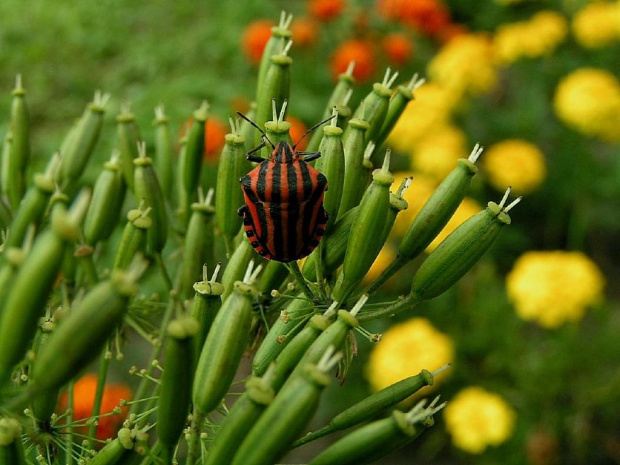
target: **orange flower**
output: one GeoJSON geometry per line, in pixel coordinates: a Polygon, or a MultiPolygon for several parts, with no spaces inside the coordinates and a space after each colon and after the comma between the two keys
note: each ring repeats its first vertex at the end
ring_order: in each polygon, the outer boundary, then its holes
{"type": "Polygon", "coordinates": [[[311,46],[317,41],[318,33],[318,25],[312,18],[296,18],[291,25],[291,30],[292,36],[295,46],[303,48],[311,46]]]}
{"type": "Polygon", "coordinates": [[[387,20],[394,20],[428,35],[436,35],[450,23],[450,15],[448,10],[443,4],[436,0],[378,0],[377,7],[379,14],[387,20]]]}
{"type": "Polygon", "coordinates": [[[320,21],[326,22],[332,20],[341,14],[346,5],[345,0],[310,0],[308,3],[308,9],[310,14],[320,21]]]}
{"type": "Polygon", "coordinates": [[[210,116],[206,121],[205,130],[205,150],[204,157],[206,161],[216,161],[219,159],[220,153],[225,143],[225,136],[228,132],[228,128],[222,121],[215,117],[210,116]]]}
{"type": "Polygon", "coordinates": [[[248,25],[242,37],[242,49],[245,54],[252,64],[257,65],[260,63],[264,49],[272,34],[271,29],[276,25],[273,21],[261,19],[263,20],[257,20],[248,25]]]}
{"type": "MultiPolygon", "coordinates": [[[[289,131],[293,145],[294,144],[298,143],[307,130],[306,126],[300,119],[291,116],[287,116],[286,121],[288,121],[291,125],[290,131],[289,131]]],[[[307,137],[297,145],[296,150],[301,151],[305,150],[308,141],[307,137]]]]}
{"type": "MultiPolygon", "coordinates": [[[[74,420],[80,420],[85,419],[91,416],[97,385],[97,375],[90,373],[85,375],[75,383],[74,390],[74,420]]],[[[104,389],[101,405],[100,414],[107,414],[112,412],[114,408],[119,406],[121,400],[131,400],[131,391],[126,385],[122,384],[107,383],[104,389]]],[[[127,414],[128,408],[123,406],[121,415],[116,415],[106,416],[99,418],[96,433],[96,438],[102,440],[113,437],[117,431],[127,414]]],[[[67,403],[67,394],[66,392],[61,396],[60,405],[62,409],[66,409],[67,403]]]]}
{"type": "Polygon", "coordinates": [[[382,46],[386,54],[388,61],[396,65],[403,65],[409,61],[413,54],[413,43],[410,38],[403,34],[397,33],[392,33],[385,36],[382,40],[382,46]]]}
{"type": "Polygon", "coordinates": [[[355,61],[355,67],[352,75],[360,82],[366,82],[372,78],[375,73],[376,67],[376,61],[374,47],[369,41],[359,40],[350,40],[340,44],[334,52],[331,58],[331,71],[335,81],[338,77],[338,75],[346,71],[351,61],[355,61]]]}

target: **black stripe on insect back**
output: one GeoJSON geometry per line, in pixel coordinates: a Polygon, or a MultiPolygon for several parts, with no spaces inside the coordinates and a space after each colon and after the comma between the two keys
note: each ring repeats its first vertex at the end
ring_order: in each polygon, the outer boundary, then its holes
{"type": "Polygon", "coordinates": [[[289,256],[296,256],[298,244],[298,234],[297,230],[298,226],[299,211],[300,207],[298,201],[298,191],[297,174],[299,167],[299,163],[291,163],[287,165],[288,170],[287,175],[288,190],[289,188],[287,203],[283,207],[287,209],[288,215],[288,221],[286,226],[287,252],[289,256]]]}
{"type": "Polygon", "coordinates": [[[267,172],[269,168],[269,162],[263,162],[259,165],[260,167],[257,180],[256,189],[256,193],[259,200],[264,201],[266,200],[265,195],[267,188],[267,172]]]}
{"type": "Polygon", "coordinates": [[[272,188],[270,209],[271,213],[271,219],[273,227],[273,252],[276,257],[281,257],[285,251],[284,237],[285,233],[283,229],[281,210],[281,202],[287,200],[282,198],[282,185],[281,181],[282,169],[283,163],[275,163],[272,169],[273,171],[271,179],[271,190],[272,188]]]}

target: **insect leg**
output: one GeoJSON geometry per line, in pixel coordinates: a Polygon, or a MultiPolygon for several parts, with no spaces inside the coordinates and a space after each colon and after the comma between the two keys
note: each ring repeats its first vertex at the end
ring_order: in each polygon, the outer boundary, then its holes
{"type": "Polygon", "coordinates": [[[253,155],[255,153],[259,151],[265,147],[266,143],[264,139],[262,139],[262,142],[258,146],[251,150],[246,154],[246,159],[249,161],[257,163],[261,163],[262,162],[266,160],[262,157],[253,155]]]}

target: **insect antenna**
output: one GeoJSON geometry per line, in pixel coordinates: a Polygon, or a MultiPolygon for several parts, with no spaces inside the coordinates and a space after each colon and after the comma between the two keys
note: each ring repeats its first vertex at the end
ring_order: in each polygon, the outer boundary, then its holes
{"type": "Polygon", "coordinates": [[[255,123],[243,114],[241,112],[237,111],[238,115],[249,123],[254,127],[261,133],[263,138],[267,141],[272,148],[275,149],[275,146],[270,139],[269,139],[264,130],[263,130],[255,123]]]}
{"type": "Polygon", "coordinates": [[[293,149],[295,150],[297,145],[309,134],[316,129],[322,125],[332,120],[337,117],[337,113],[317,123],[307,130],[297,142],[293,145],[293,149]]]}

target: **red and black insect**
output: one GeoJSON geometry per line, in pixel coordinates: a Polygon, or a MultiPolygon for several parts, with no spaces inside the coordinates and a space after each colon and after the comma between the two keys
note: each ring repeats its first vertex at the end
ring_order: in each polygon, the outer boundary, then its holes
{"type": "Polygon", "coordinates": [[[240,180],[246,202],[237,212],[243,217],[244,229],[253,248],[266,259],[287,262],[300,259],[311,253],[318,245],[323,236],[328,216],[323,206],[324,193],[327,189],[327,178],[307,163],[320,157],[320,152],[297,152],[294,146],[285,141],[280,142],[275,146],[258,126],[241,114],[240,115],[263,133],[262,143],[246,155],[249,161],[261,163],[240,180]],[[252,155],[264,147],[268,142],[273,149],[269,159],[252,155]]]}

